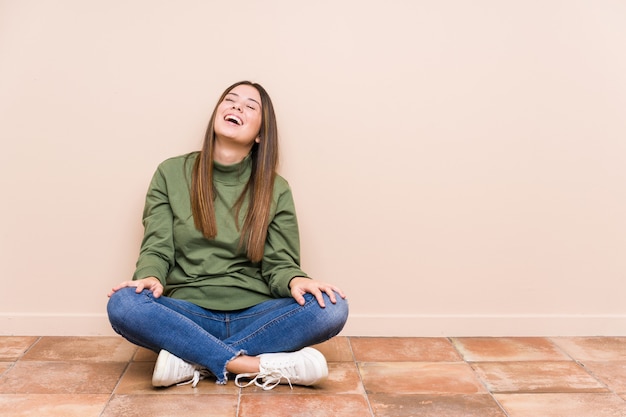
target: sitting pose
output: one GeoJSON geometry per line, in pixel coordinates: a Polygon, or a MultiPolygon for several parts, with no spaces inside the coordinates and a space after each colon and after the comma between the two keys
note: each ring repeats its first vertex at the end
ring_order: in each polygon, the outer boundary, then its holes
{"type": "Polygon", "coordinates": [[[294,203],[288,183],[277,174],[278,146],[276,119],[270,97],[261,85],[245,81],[230,86],[220,97],[209,123],[201,151],[169,159],[160,164],[149,186],[143,216],[145,231],[133,279],[111,288],[107,309],[110,322],[114,330],[132,343],[159,353],[152,378],[153,385],[159,387],[189,382],[194,388],[201,379],[212,373],[218,384],[226,384],[229,375],[236,375],[235,382],[238,386],[257,385],[269,390],[278,384],[312,385],[324,380],[329,373],[324,355],[309,346],[326,341],[340,332],[349,316],[346,295],[335,286],[309,278],[300,268],[299,235],[294,203]]]}

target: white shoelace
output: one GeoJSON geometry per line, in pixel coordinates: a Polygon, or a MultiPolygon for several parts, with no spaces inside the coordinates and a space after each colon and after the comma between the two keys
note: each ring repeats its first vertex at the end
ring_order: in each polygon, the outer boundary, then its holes
{"type": "Polygon", "coordinates": [[[291,389],[293,389],[293,387],[289,376],[284,374],[281,370],[274,370],[270,371],[255,373],[250,373],[238,374],[235,379],[235,385],[241,388],[247,387],[253,384],[265,390],[270,390],[280,384],[283,379],[287,381],[291,389]],[[240,378],[254,378],[245,384],[241,384],[239,381],[240,378]]]}
{"type": "Polygon", "coordinates": [[[199,382],[199,381],[204,379],[211,375],[209,371],[205,369],[195,369],[194,372],[193,377],[189,381],[183,382],[176,384],[178,386],[186,385],[188,384],[192,384],[190,387],[195,388],[199,382]]]}

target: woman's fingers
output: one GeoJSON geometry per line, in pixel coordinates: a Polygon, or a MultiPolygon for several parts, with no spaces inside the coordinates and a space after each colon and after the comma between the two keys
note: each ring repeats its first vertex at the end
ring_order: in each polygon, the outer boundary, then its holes
{"type": "Polygon", "coordinates": [[[336,294],[338,294],[343,298],[345,298],[345,294],[336,286],[306,278],[296,277],[291,282],[291,291],[294,298],[300,305],[303,305],[305,301],[303,296],[305,293],[309,293],[314,296],[321,307],[325,307],[325,302],[323,297],[323,293],[326,293],[330,300],[334,305],[337,301],[336,298],[336,294]]]}
{"type": "Polygon", "coordinates": [[[108,294],[108,298],[116,292],[123,288],[130,287],[135,287],[135,293],[141,293],[145,289],[152,291],[155,298],[157,298],[161,296],[163,292],[163,286],[157,278],[153,277],[149,277],[144,279],[138,280],[125,281],[112,288],[108,294]]]}

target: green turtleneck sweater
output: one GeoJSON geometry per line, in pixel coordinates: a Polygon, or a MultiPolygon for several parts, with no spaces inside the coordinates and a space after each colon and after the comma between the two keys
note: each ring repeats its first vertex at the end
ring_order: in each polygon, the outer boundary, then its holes
{"type": "MultiPolygon", "coordinates": [[[[189,301],[208,309],[230,311],[249,307],[273,298],[290,297],[289,282],[295,276],[307,276],[299,267],[299,234],[292,193],[286,180],[277,175],[274,187],[270,222],[262,261],[257,263],[250,261],[243,250],[239,249],[240,233],[237,229],[232,208],[242,191],[251,174],[251,160],[248,155],[241,163],[226,166],[214,163],[214,182],[217,193],[215,208],[218,233],[215,239],[208,240],[196,229],[191,211],[190,192],[191,174],[197,153],[172,158],[161,163],[153,177],[147,194],[143,217],[145,232],[133,279],[139,279],[153,276],[159,279],[165,288],[164,295],[189,301]]],[[[238,223],[242,226],[247,206],[244,202],[238,223]]]]}

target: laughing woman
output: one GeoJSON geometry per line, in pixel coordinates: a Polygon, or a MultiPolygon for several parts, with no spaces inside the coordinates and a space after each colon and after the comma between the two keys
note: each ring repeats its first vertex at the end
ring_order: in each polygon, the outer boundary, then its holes
{"type": "Polygon", "coordinates": [[[109,293],[108,314],[113,329],[131,342],[159,353],[152,379],[153,386],[162,387],[189,382],[195,387],[199,380],[212,373],[221,385],[233,374],[238,386],[257,385],[269,390],[278,384],[314,385],[327,378],[328,370],[324,355],[309,346],[326,341],[340,332],[349,316],[344,292],[335,286],[309,278],[300,268],[299,233],[292,194],[287,182],[277,174],[278,150],[276,119],[270,97],[261,85],[243,81],[230,86],[221,96],[210,120],[201,151],[169,159],[160,164],[149,186],[143,217],[145,231],[133,279],[116,285],[109,293]]]}

